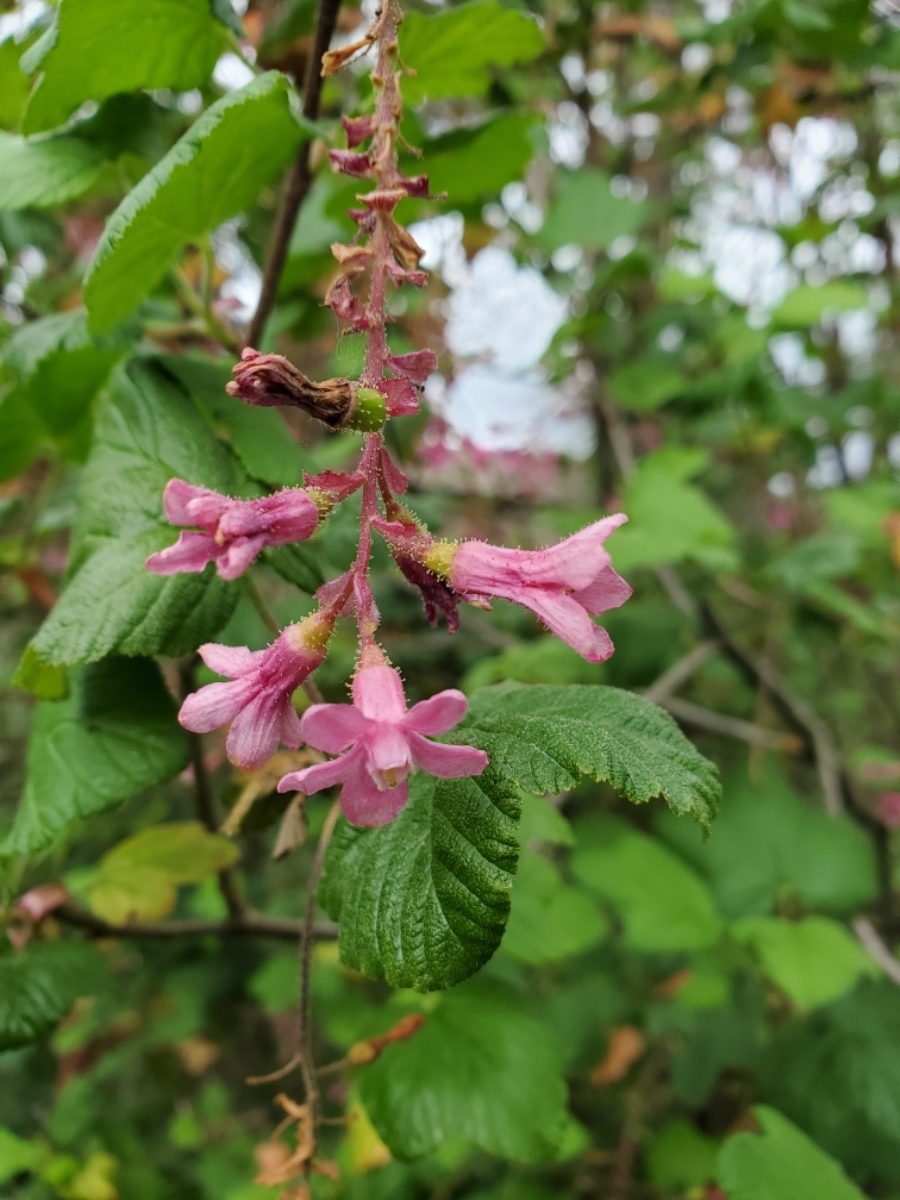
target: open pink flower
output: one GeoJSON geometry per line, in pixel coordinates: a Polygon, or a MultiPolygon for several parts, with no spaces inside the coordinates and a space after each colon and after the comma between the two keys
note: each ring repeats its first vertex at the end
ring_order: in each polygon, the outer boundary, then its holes
{"type": "Polygon", "coordinates": [[[147,570],[160,575],[201,571],[214,560],[218,573],[224,580],[234,580],[248,568],[263,548],[304,540],[312,534],[319,520],[319,508],[303,489],[289,489],[255,500],[233,499],[206,488],[191,485],[179,479],[172,479],[166,486],[163,496],[166,517],[173,524],[199,526],[200,530],[183,532],[174,545],[150,556],[146,561],[147,570]]]}
{"type": "Polygon", "coordinates": [[[399,673],[382,661],[379,665],[360,667],[353,681],[353,704],[315,704],[304,713],[300,723],[302,737],[313,747],[341,757],[288,774],[279,782],[278,791],[298,790],[308,794],[342,783],[341,801],[344,813],[355,825],[373,827],[389,823],[408,802],[408,775],[416,767],[442,779],[480,774],[487,765],[487,754],[473,747],[433,743],[425,736],[444,733],[460,722],[467,709],[467,698],[458,690],[446,690],[408,709],[399,673]]]}
{"type": "Polygon", "coordinates": [[[615,651],[607,632],[589,618],[622,605],[633,591],[613,568],[603,543],[628,517],[619,513],[594,523],[548,549],[532,551],[498,547],[479,541],[467,541],[457,547],[436,545],[433,555],[426,557],[426,565],[448,579],[453,589],[464,594],[508,599],[530,609],[554,633],[590,662],[603,662],[615,651]]]}
{"type": "Polygon", "coordinates": [[[262,651],[252,652],[248,648],[209,644],[200,647],[199,654],[209,668],[230,678],[233,682],[209,684],[187,697],[182,706],[178,718],[183,727],[197,733],[206,733],[232,721],[225,746],[229,759],[244,770],[255,769],[272,756],[280,742],[295,750],[302,742],[300,722],[291,702],[292,693],[324,659],[333,621],[316,613],[301,622],[287,627],[273,643],[262,651]]]}

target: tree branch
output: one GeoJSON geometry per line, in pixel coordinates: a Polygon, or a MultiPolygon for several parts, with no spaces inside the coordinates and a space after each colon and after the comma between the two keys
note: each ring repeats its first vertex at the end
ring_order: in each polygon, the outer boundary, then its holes
{"type": "MultiPolygon", "coordinates": [[[[159,922],[147,922],[118,925],[103,920],[68,901],[54,911],[53,916],[64,924],[80,929],[94,937],[111,937],[141,940],[153,940],[208,936],[237,937],[267,937],[295,941],[305,930],[306,924],[298,919],[277,917],[245,910],[240,917],[230,917],[220,921],[183,919],[159,922]]],[[[315,939],[331,939],[337,936],[337,926],[330,922],[324,921],[314,924],[311,936],[315,939]]]]}
{"type": "MultiPolygon", "coordinates": [[[[245,345],[255,347],[259,344],[276,299],[278,284],[287,255],[291,237],[299,210],[309,191],[312,181],[311,142],[305,141],[288,175],[266,257],[260,297],[246,334],[245,345]]],[[[303,115],[310,120],[318,119],[322,87],[321,63],[332,39],[340,6],[340,0],[320,0],[314,43],[307,65],[303,91],[303,115]]]]}

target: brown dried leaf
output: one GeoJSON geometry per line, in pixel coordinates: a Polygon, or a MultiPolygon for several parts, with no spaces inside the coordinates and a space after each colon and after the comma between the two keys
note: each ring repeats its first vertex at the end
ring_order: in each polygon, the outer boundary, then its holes
{"type": "Polygon", "coordinates": [[[595,1067],[590,1076],[590,1083],[597,1087],[604,1087],[621,1080],[643,1052],[646,1044],[643,1036],[637,1028],[632,1026],[621,1026],[613,1029],[606,1056],[603,1061],[595,1067]]]}

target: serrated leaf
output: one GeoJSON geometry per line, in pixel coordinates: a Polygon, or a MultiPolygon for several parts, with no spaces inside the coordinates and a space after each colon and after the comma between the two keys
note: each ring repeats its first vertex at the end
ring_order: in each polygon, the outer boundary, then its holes
{"type": "Polygon", "coordinates": [[[665,952],[703,949],[716,944],[723,931],[723,924],[715,908],[710,891],[701,878],[681,860],[657,841],[613,817],[598,817],[580,823],[576,830],[577,842],[571,865],[576,878],[607,901],[622,919],[626,943],[635,949],[647,952],[665,952]]]}
{"type": "Polygon", "coordinates": [[[55,701],[65,699],[69,694],[68,672],[62,667],[49,666],[41,661],[35,652],[33,646],[29,644],[24,651],[11,681],[12,685],[29,692],[40,700],[55,701]]]}
{"type": "Polygon", "coordinates": [[[187,764],[186,742],[176,719],[176,708],[154,663],[111,659],[84,669],[76,679],[70,696],[66,701],[42,702],[36,707],[28,749],[26,781],[14,824],[2,847],[2,854],[29,853],[45,848],[77,820],[87,818],[176,775],[187,764]]]}
{"type": "Polygon", "coordinates": [[[517,795],[490,766],[481,776],[456,780],[438,780],[419,774],[411,782],[409,804],[392,823],[380,829],[364,830],[342,824],[330,848],[319,893],[323,906],[340,924],[340,955],[344,963],[374,978],[383,978],[394,987],[426,991],[450,987],[471,975],[490,958],[500,943],[510,906],[510,892],[518,848],[515,835],[518,806],[517,795]]]}
{"type": "Polygon", "coordinates": [[[31,644],[44,664],[61,665],[93,661],[111,654],[182,654],[210,638],[227,622],[237,602],[237,591],[222,583],[211,568],[198,575],[155,576],[143,568],[147,556],[173,543],[175,532],[164,520],[161,495],[168,480],[177,476],[233,495],[238,489],[241,474],[226,448],[214,438],[191,400],[175,382],[149,360],[135,360],[114,377],[110,399],[98,421],[93,446],[79,489],[69,582],[31,644]]]}
{"type": "Polygon", "coordinates": [[[796,921],[762,917],[748,917],[733,923],[730,932],[736,939],[752,947],[759,960],[763,972],[796,1006],[807,1009],[829,1003],[849,991],[865,976],[878,972],[871,959],[845,928],[834,920],[821,917],[809,917],[796,921]]]}
{"type": "Polygon", "coordinates": [[[874,899],[878,888],[875,855],[868,835],[847,817],[830,817],[820,809],[801,800],[778,770],[770,765],[760,778],[751,782],[745,770],[733,774],[726,780],[723,804],[713,837],[704,843],[688,828],[661,813],[655,818],[658,831],[710,878],[720,910],[728,917],[766,915],[784,900],[798,900],[809,910],[838,914],[856,912],[874,899]]]}
{"type": "Polygon", "coordinates": [[[30,944],[25,951],[0,953],[0,1051],[29,1044],[49,1032],[68,1011],[79,996],[92,994],[96,989],[97,978],[103,973],[103,960],[94,947],[66,941],[30,944]]]}
{"type": "Polygon", "coordinates": [[[118,844],[102,860],[89,892],[89,905],[96,915],[115,924],[123,924],[133,920],[151,919],[167,915],[174,908],[178,885],[200,882],[219,871],[232,865],[239,856],[239,848],[228,838],[210,832],[198,822],[180,822],[150,827],[118,844]]]}
{"type": "Polygon", "coordinates": [[[291,114],[288,81],[279,72],[266,73],[214,103],[156,166],[135,187],[109,219],[87,275],[84,294],[92,329],[98,332],[110,329],[137,306],[162,277],[184,244],[196,241],[222,222],[247,208],[293,157],[301,141],[314,130],[308,122],[303,125],[291,114]]]}
{"type": "Polygon", "coordinates": [[[511,912],[502,945],[504,952],[530,965],[540,965],[559,961],[581,953],[600,943],[610,930],[608,922],[589,893],[583,889],[564,883],[556,867],[542,855],[526,850],[521,856],[514,881],[511,912]]]}
{"type": "Polygon", "coordinates": [[[716,768],[695,749],[665,712],[633,693],[603,686],[529,687],[508,684],[482,690],[472,700],[467,718],[452,734],[452,740],[476,745],[489,753],[494,772],[525,790],[539,794],[569,790],[585,775],[599,782],[608,782],[619,794],[638,804],[662,795],[675,813],[690,815],[707,827],[714,815],[720,790],[716,768]]]}
{"type": "Polygon", "coordinates": [[[31,133],[60,126],[86,100],[98,101],[115,94],[145,88],[170,88],[181,91],[201,87],[208,81],[217,60],[228,44],[227,28],[215,18],[210,0],[59,0],[51,29],[22,63],[29,72],[39,67],[42,73],[31,94],[24,120],[25,131],[31,133]]]}
{"type": "Polygon", "coordinates": [[[502,1158],[525,1163],[552,1161],[561,1136],[566,1112],[566,1087],[555,1043],[541,1024],[523,1010],[517,994],[481,986],[461,989],[444,996],[413,1037],[388,1049],[360,1078],[362,1100],[377,1131],[397,1157],[412,1159],[428,1154],[446,1141],[456,1140],[502,1158]]]}
{"type": "Polygon", "coordinates": [[[798,1200],[801,1196],[821,1200],[864,1200],[863,1194],[850,1180],[839,1165],[785,1117],[773,1109],[758,1105],[753,1111],[762,1133],[736,1133],[726,1140],[720,1152],[718,1162],[718,1180],[731,1200],[798,1200]]]}
{"type": "Polygon", "coordinates": [[[646,203],[615,195],[611,190],[609,176],[599,170],[581,170],[577,172],[559,172],[556,178],[553,197],[548,208],[544,223],[537,235],[538,244],[549,253],[568,243],[595,249],[606,249],[617,237],[636,234],[649,215],[649,207],[646,203]]]}
{"type": "Polygon", "coordinates": [[[432,193],[447,192],[450,203],[461,204],[498,194],[507,183],[522,178],[534,151],[530,133],[536,122],[532,114],[507,114],[495,118],[475,128],[457,130],[429,142],[426,150],[428,175],[432,193]]]}
{"type": "Polygon", "coordinates": [[[476,0],[458,7],[436,13],[410,12],[405,18],[401,32],[401,52],[404,60],[415,67],[415,76],[403,80],[402,90],[404,99],[410,105],[446,97],[476,96],[486,91],[491,79],[493,67],[505,67],[535,58],[545,47],[544,35],[535,21],[525,14],[505,7],[496,0],[476,0]]]}
{"type": "Polygon", "coordinates": [[[77,137],[26,138],[0,131],[0,161],[3,167],[0,177],[0,211],[13,211],[30,207],[50,208],[65,204],[87,192],[97,181],[103,169],[104,157],[100,149],[77,137]]]}

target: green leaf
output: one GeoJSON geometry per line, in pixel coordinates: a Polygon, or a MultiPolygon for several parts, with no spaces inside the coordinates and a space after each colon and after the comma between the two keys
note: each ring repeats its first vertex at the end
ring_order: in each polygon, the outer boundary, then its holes
{"type": "Polygon", "coordinates": [[[28,82],[19,65],[21,46],[10,36],[0,44],[0,129],[11,130],[19,127],[28,91],[28,82]]]}
{"type": "Polygon", "coordinates": [[[611,190],[609,175],[597,170],[581,170],[577,172],[558,172],[552,197],[543,226],[537,235],[537,243],[549,253],[564,245],[575,244],[592,249],[606,249],[617,237],[636,234],[648,217],[649,209],[646,203],[615,195],[611,190]]]}
{"type": "Polygon", "coordinates": [[[0,1184],[5,1184],[19,1174],[32,1171],[45,1155],[45,1148],[36,1140],[28,1140],[17,1137],[11,1130],[0,1126],[0,1184]]]}
{"type": "Polygon", "coordinates": [[[715,1177],[718,1143],[712,1138],[705,1136],[692,1124],[685,1120],[677,1120],[668,1125],[654,1137],[647,1149],[647,1169],[651,1180],[661,1191],[682,1192],[692,1188],[700,1188],[715,1177]]]}
{"type": "Polygon", "coordinates": [[[835,280],[819,285],[804,285],[796,289],[787,296],[773,315],[773,325],[784,328],[804,328],[817,325],[825,316],[868,307],[868,290],[861,284],[848,281],[835,280]]]}
{"type": "Polygon", "coordinates": [[[25,951],[0,953],[0,1051],[27,1045],[48,1033],[67,1012],[79,996],[94,994],[98,977],[104,970],[103,959],[94,947],[77,942],[40,942],[28,946],[25,951]]]}
{"type": "Polygon", "coordinates": [[[41,703],[36,707],[28,750],[25,787],[12,829],[2,847],[2,854],[29,853],[48,846],[74,822],[100,812],[176,775],[187,763],[185,736],[177,723],[175,706],[154,663],[148,661],[110,659],[81,671],[67,700],[41,703]]]}
{"type": "Polygon", "coordinates": [[[612,551],[616,568],[623,572],[692,560],[712,570],[728,570],[737,566],[738,560],[734,545],[736,539],[734,526],[712,503],[700,488],[682,479],[677,465],[665,450],[644,457],[626,485],[622,508],[629,513],[629,523],[617,532],[612,551]]]}
{"type": "Polygon", "coordinates": [[[193,89],[206,85],[218,58],[229,45],[226,27],[215,19],[209,0],[59,0],[51,30],[22,64],[31,72],[38,66],[42,72],[31,94],[24,120],[25,132],[32,133],[62,125],[85,100],[98,101],[115,94],[145,88],[193,89]]]}
{"type": "Polygon", "coordinates": [[[29,692],[40,700],[55,701],[65,699],[69,694],[68,674],[65,668],[52,666],[43,663],[34,650],[33,645],[29,644],[24,651],[11,681],[12,685],[29,692]]]}
{"type": "Polygon", "coordinates": [[[522,179],[534,151],[531,134],[536,122],[534,115],[517,113],[499,116],[477,127],[457,130],[428,142],[425,161],[431,188],[434,193],[446,192],[451,203],[462,204],[498,194],[507,183],[522,179]]]}
{"type": "Polygon", "coordinates": [[[31,207],[50,208],[65,204],[89,191],[103,172],[104,156],[100,149],[78,137],[64,136],[45,138],[25,138],[0,131],[0,160],[4,164],[0,176],[0,210],[12,211],[31,207]]]}
{"type": "Polygon", "coordinates": [[[138,184],[109,219],[85,280],[85,302],[89,310],[91,328],[99,332],[110,329],[135,308],[166,272],[183,245],[198,240],[211,229],[248,207],[294,156],[301,141],[310,134],[313,126],[300,124],[290,111],[288,80],[279,72],[267,72],[213,104],[155,167],[138,184]]]}
{"type": "Polygon", "coordinates": [[[401,53],[405,62],[415,66],[415,76],[403,79],[402,90],[405,103],[415,106],[426,100],[480,95],[488,89],[493,73],[491,69],[529,61],[539,55],[545,47],[544,35],[535,21],[525,14],[506,7],[496,0],[476,0],[458,7],[436,13],[411,12],[405,17],[400,36],[401,53]]]}
{"type": "Polygon", "coordinates": [[[320,891],[321,903],[340,924],[340,952],[343,963],[374,978],[383,978],[394,987],[426,991],[450,987],[471,975],[491,957],[500,942],[507,919],[518,848],[515,835],[518,806],[517,795],[490,766],[481,776],[456,780],[438,780],[419,774],[411,782],[409,804],[393,822],[380,829],[364,830],[342,824],[329,850],[320,891]]]}
{"type": "Polygon", "coordinates": [[[609,926],[593,898],[585,890],[564,883],[554,865],[544,857],[531,851],[524,851],[519,861],[512,894],[512,909],[503,942],[504,951],[530,965],[540,965],[559,961],[581,953],[600,943],[607,935],[609,926]]]}
{"type": "Polygon", "coordinates": [[[461,989],[442,997],[419,1031],[408,1040],[391,1047],[360,1076],[361,1098],[377,1131],[397,1157],[410,1160],[430,1153],[446,1142],[458,1141],[499,1157],[525,1163],[539,1163],[554,1158],[566,1113],[566,1088],[555,1043],[541,1024],[523,1010],[517,994],[481,986],[461,989]]]}
{"type": "Polygon", "coordinates": [[[758,1105],[753,1111],[761,1130],[759,1135],[745,1132],[734,1134],[723,1143],[718,1162],[718,1180],[731,1200],[798,1200],[802,1197],[818,1200],[864,1200],[863,1194],[846,1175],[840,1166],[785,1117],[773,1109],[758,1105]]]}
{"type": "Polygon", "coordinates": [[[199,882],[232,865],[239,856],[239,850],[233,841],[209,831],[197,821],[153,826],[120,843],[104,857],[90,887],[89,904],[95,914],[115,924],[123,924],[134,920],[151,919],[167,915],[175,906],[178,885],[199,882]]]}
{"type": "Polygon", "coordinates": [[[619,368],[609,377],[608,388],[610,395],[619,407],[633,412],[651,412],[688,390],[689,383],[682,374],[666,364],[652,360],[632,363],[619,368]]]}
{"type": "Polygon", "coordinates": [[[852,574],[859,567],[862,555],[862,538],[849,531],[830,531],[812,536],[796,543],[785,553],[773,559],[766,568],[767,574],[791,590],[802,591],[811,584],[852,574]]]}
{"type": "Polygon", "coordinates": [[[829,1003],[850,990],[866,975],[878,974],[874,963],[846,929],[834,920],[822,917],[809,917],[794,921],[763,917],[748,917],[733,923],[730,931],[734,937],[752,947],[759,960],[764,974],[800,1008],[813,1008],[829,1003]]]}
{"type": "Polygon", "coordinates": [[[706,827],[714,816],[720,790],[716,768],[697,751],[663,710],[633,693],[603,686],[527,687],[509,684],[485,689],[474,696],[466,719],[453,733],[452,740],[475,745],[487,751],[496,774],[531,793],[557,793],[574,787],[583,775],[611,785],[620,795],[638,804],[662,795],[676,814],[689,814],[706,827]]]}
{"type": "Polygon", "coordinates": [[[134,360],[113,379],[110,400],[99,419],[89,461],[81,479],[72,549],[71,579],[33,641],[34,652],[44,664],[61,665],[94,661],[115,652],[130,655],[182,654],[211,638],[228,620],[237,602],[237,591],[221,582],[210,566],[200,575],[155,576],[143,568],[148,555],[174,542],[176,532],[163,519],[162,492],[169,479],[177,477],[233,495],[239,488],[241,474],[226,448],[214,438],[191,400],[177,384],[149,360],[134,360]]]}
{"type": "Polygon", "coordinates": [[[770,766],[759,780],[751,782],[745,771],[729,776],[713,837],[703,844],[690,828],[659,813],[656,829],[711,879],[719,909],[728,917],[769,914],[780,902],[800,902],[809,909],[835,914],[854,913],[874,899],[878,890],[875,854],[868,835],[846,816],[833,818],[799,798],[776,767],[770,766]]]}
{"type": "Polygon", "coordinates": [[[665,952],[703,949],[716,943],[724,930],[707,886],[684,862],[657,841],[613,817],[597,817],[580,823],[576,829],[578,841],[572,859],[572,871],[578,880],[604,898],[622,918],[626,942],[634,949],[649,952],[665,952]]]}

